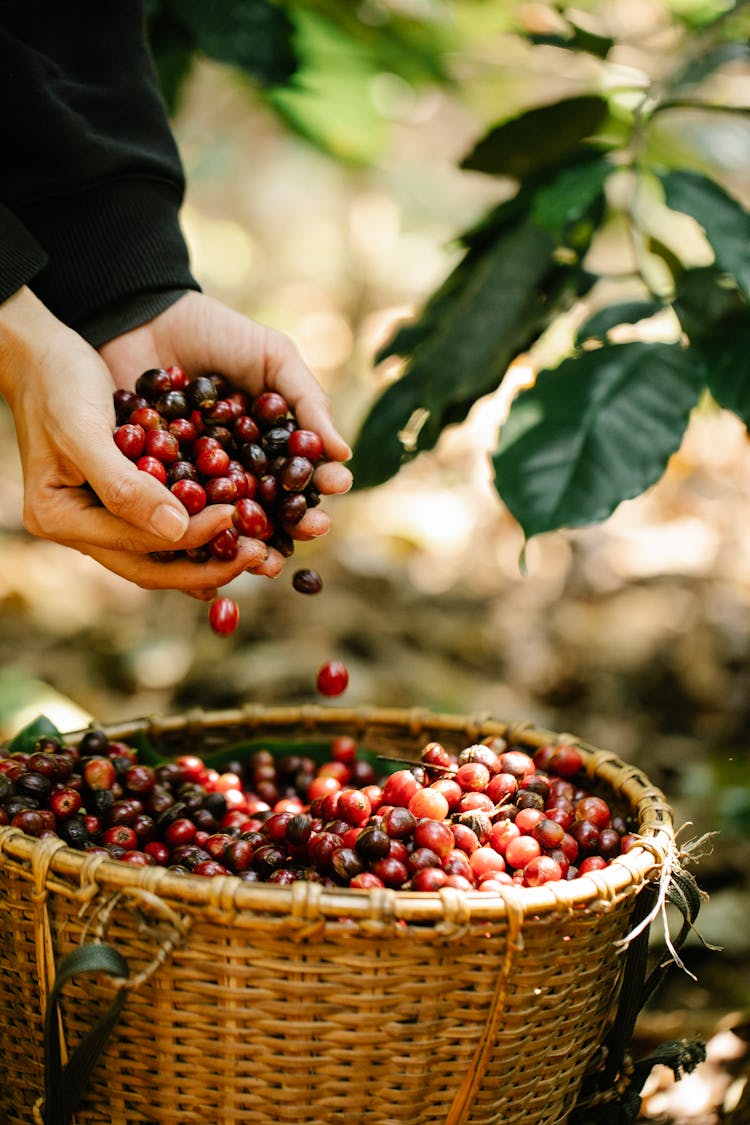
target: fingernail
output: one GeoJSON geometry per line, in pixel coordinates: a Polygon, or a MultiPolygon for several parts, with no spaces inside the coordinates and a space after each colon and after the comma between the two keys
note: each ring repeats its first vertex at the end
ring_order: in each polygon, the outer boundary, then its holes
{"type": "Polygon", "coordinates": [[[161,537],[171,542],[178,542],[186,533],[189,526],[189,518],[187,512],[181,512],[173,506],[162,504],[154,511],[151,521],[151,530],[161,537]]]}

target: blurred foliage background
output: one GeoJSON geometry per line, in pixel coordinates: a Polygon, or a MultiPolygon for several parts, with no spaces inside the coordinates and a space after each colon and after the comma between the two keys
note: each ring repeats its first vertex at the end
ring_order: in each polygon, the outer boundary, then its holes
{"type": "MultiPolygon", "coordinates": [[[[435,433],[431,447],[376,485],[327,502],[334,529],[323,541],[301,545],[275,582],[246,575],[231,584],[243,617],[236,635],[220,639],[208,629],[206,607],[178,594],[143,592],[62,547],[29,539],[20,523],[22,486],[9,416],[2,411],[0,506],[0,733],[7,737],[42,709],[63,729],[150,713],[258,702],[313,701],[315,672],[324,659],[344,658],[351,672],[345,705],[397,705],[524,718],[586,738],[643,767],[671,799],[683,841],[718,831],[695,871],[710,895],[698,928],[725,951],[717,956],[691,941],[688,960],[699,981],[679,976],[657,1013],[666,1031],[711,1030],[730,1012],[750,1009],[750,757],[750,458],[743,416],[704,394],[690,411],[685,432],[644,494],[620,504],[609,519],[578,530],[553,530],[529,539],[497,493],[492,455],[518,391],[569,353],[579,327],[608,303],[642,299],[630,265],[619,278],[621,255],[633,239],[613,207],[595,245],[597,270],[611,278],[555,304],[526,349],[501,348],[503,367],[435,433]],[[320,570],[325,590],[312,599],[292,591],[290,574],[300,564],[320,570]]],[[[748,4],[717,0],[583,0],[576,6],[491,0],[383,0],[221,4],[149,0],[151,35],[189,184],[183,219],[196,274],[207,292],[292,336],[330,396],[339,428],[353,443],[383,393],[404,383],[405,356],[389,347],[400,326],[418,318],[466,253],[460,232],[486,229],[486,218],[518,193],[519,176],[478,172],[460,164],[497,127],[536,107],[616,90],[641,91],[671,70],[677,51],[692,57],[703,100],[730,110],[684,105],[660,116],[648,139],[661,160],[712,178],[745,209],[750,203],[750,72],[748,4]],[[717,45],[710,67],[701,43],[707,27],[717,45]]],[[[479,336],[492,331],[492,305],[472,320],[472,308],[451,312],[457,360],[471,370],[479,336]]],[[[722,1072],[717,1089],[694,1091],[683,1120],[713,1122],[732,1079],[722,1072]]],[[[664,317],[607,325],[619,343],[664,341],[664,317]]],[[[696,224],[680,227],[677,240],[696,269],[712,264],[696,224]]],[[[739,394],[750,388],[748,338],[728,330],[739,394]]],[[[526,269],[522,247],[501,257],[509,284],[526,269]]],[[[549,146],[532,121],[526,148],[549,146]]],[[[417,449],[419,419],[400,447],[417,449]]]]}

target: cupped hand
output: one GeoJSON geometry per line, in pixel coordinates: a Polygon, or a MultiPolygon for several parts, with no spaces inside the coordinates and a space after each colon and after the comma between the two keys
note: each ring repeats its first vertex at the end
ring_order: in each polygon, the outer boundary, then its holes
{"type": "Polygon", "coordinates": [[[205,596],[243,570],[265,564],[269,553],[262,543],[244,539],[241,555],[231,563],[164,569],[150,553],[199,546],[231,524],[232,508],[218,505],[190,519],[179,501],[155,479],[140,471],[120,453],[111,437],[114,426],[113,381],[109,370],[95,350],[53,316],[30,290],[23,288],[0,306],[0,391],[10,407],[14,420],[24,480],[24,525],[33,535],[65,544],[97,559],[107,568],[145,588],[174,587],[205,596]]]}
{"type": "MultiPolygon", "coordinates": [[[[326,461],[316,469],[314,483],[322,495],[348,492],[352,482],[351,472],[341,463],[349,458],[352,452],[333,424],[330,400],[303,361],[293,343],[281,333],[253,321],[204,294],[189,292],[151,321],[108,342],[99,349],[116,386],[131,390],[139,374],[150,368],[178,365],[192,378],[217,371],[253,397],[267,390],[275,390],[286,399],[301,427],[318,432],[323,442],[326,461]]],[[[311,508],[292,531],[293,538],[306,541],[328,532],[331,518],[319,508],[311,508]]],[[[284,562],[273,548],[257,567],[241,567],[270,575],[277,574],[284,562]]]]}

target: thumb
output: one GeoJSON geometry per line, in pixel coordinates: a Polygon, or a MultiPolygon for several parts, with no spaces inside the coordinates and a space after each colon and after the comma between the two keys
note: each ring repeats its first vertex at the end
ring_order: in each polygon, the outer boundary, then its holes
{"type": "Polygon", "coordinates": [[[88,456],[80,466],[92,488],[101,502],[111,513],[137,528],[150,532],[171,543],[180,541],[189,529],[189,517],[185,508],[164,484],[147,472],[140,470],[119,451],[108,433],[107,439],[95,447],[95,454],[88,456]]]}

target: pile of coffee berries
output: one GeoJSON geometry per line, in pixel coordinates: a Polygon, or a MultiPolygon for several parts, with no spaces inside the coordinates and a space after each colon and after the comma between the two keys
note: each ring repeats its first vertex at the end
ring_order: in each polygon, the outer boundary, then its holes
{"type": "MultiPolygon", "coordinates": [[[[293,529],[309,509],[320,504],[320,495],[313,482],[314,470],[323,458],[323,443],[318,433],[299,428],[286,400],[279,393],[268,391],[251,400],[243,391],[233,388],[223,376],[214,374],[189,380],[179,366],[151,369],[138,376],[134,392],[119,389],[114,395],[116,416],[115,443],[124,455],[171,490],[191,516],[216,503],[234,505],[233,525],[201,547],[183,552],[198,564],[213,558],[228,562],[237,557],[240,536],[262,540],[286,557],[294,553],[293,529]]],[[[230,634],[239,622],[239,611],[232,599],[222,598],[212,605],[208,621],[218,634],[230,634]]],[[[303,593],[316,593],[322,586],[319,576],[310,570],[297,572],[292,584],[303,593]]],[[[154,556],[166,563],[177,557],[178,551],[163,551],[154,556]]]]}
{"type": "Polygon", "coordinates": [[[433,892],[445,886],[500,895],[507,884],[532,887],[602,869],[637,841],[632,825],[589,789],[579,749],[571,744],[543,746],[533,756],[494,737],[467,747],[457,756],[435,741],[425,745],[419,762],[380,778],[353,738],[343,734],[332,738],[328,759],[321,765],[302,752],[277,757],[263,749],[217,772],[196,755],[186,754],[156,767],[139,762],[135,748],[91,729],[76,747],[51,736],[39,739],[31,752],[15,753],[0,748],[0,825],[10,824],[35,837],[57,835],[73,848],[99,853],[135,865],[160,865],[180,873],[237,875],[243,880],[288,884],[298,880],[359,889],[382,887],[433,892]]]}

